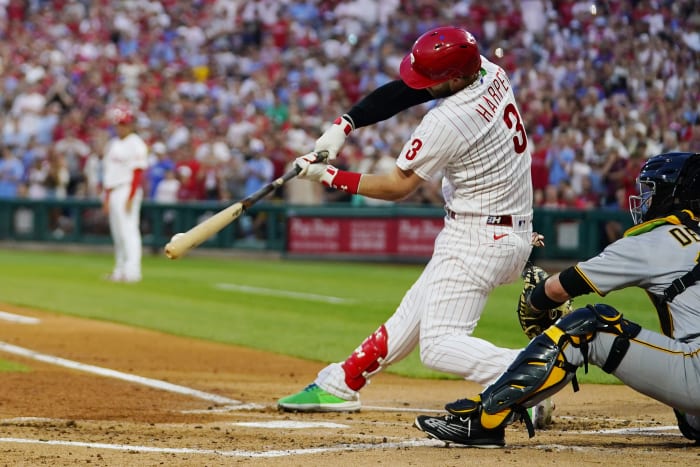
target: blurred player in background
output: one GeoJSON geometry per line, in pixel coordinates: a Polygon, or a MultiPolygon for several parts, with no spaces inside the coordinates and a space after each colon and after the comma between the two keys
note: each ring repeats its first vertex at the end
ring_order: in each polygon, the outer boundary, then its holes
{"type": "Polygon", "coordinates": [[[398,200],[408,196],[438,173],[443,173],[442,185],[447,214],[444,227],[436,239],[433,256],[420,277],[406,294],[395,313],[362,343],[345,361],[332,364],[321,370],[314,382],[299,393],[280,399],[277,404],[284,410],[315,411],[352,411],[360,409],[359,392],[374,374],[405,357],[419,344],[422,363],[437,371],[455,374],[482,385],[492,382],[520,350],[501,348],[472,335],[490,293],[497,286],[515,280],[523,270],[532,248],[532,189],[528,140],[509,80],[502,68],[483,57],[472,34],[458,27],[440,27],[427,32],[418,38],[400,66],[401,79],[384,85],[367,96],[341,117],[317,141],[315,151],[327,150],[332,160],[352,129],[383,120],[411,106],[435,99],[441,99],[425,116],[403,148],[392,171],[382,174],[364,174],[340,170],[331,165],[310,163],[315,157],[305,156],[297,159],[301,177],[350,193],[378,199],[398,200]]]}
{"type": "Polygon", "coordinates": [[[117,105],[110,108],[107,115],[109,122],[114,125],[116,134],[106,145],[103,164],[104,170],[104,185],[103,208],[108,216],[111,235],[114,243],[115,265],[109,279],[116,282],[139,282],[142,277],[141,265],[142,249],[140,226],[140,212],[143,195],[142,190],[143,173],[147,166],[148,156],[148,148],[145,142],[134,130],[135,116],[131,108],[125,105],[117,105]]]}

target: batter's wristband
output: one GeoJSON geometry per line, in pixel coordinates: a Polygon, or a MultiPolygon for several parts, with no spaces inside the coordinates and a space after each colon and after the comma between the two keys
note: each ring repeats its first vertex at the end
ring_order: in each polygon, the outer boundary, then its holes
{"type": "Polygon", "coordinates": [[[342,116],[335,119],[334,124],[340,126],[346,137],[354,129],[354,125],[351,118],[346,114],[342,116]]]}
{"type": "Polygon", "coordinates": [[[343,171],[329,165],[327,168],[322,181],[323,184],[332,188],[344,191],[353,194],[357,194],[358,192],[359,185],[362,174],[355,172],[343,171]]]}
{"type": "Polygon", "coordinates": [[[545,291],[545,287],[546,279],[536,285],[532,292],[530,296],[529,302],[531,306],[538,310],[549,310],[554,309],[558,307],[565,302],[557,302],[551,299],[546,295],[545,291]]]}

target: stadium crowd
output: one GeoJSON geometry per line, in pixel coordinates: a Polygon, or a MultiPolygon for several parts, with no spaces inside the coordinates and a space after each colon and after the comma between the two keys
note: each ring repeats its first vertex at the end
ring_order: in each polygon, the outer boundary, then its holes
{"type": "MultiPolygon", "coordinates": [[[[240,199],[287,170],[295,157],[310,151],[315,140],[332,121],[366,93],[396,76],[399,62],[417,36],[436,25],[463,25],[476,36],[483,54],[500,64],[510,75],[531,138],[536,206],[547,207],[626,209],[627,195],[643,160],[662,151],[700,151],[700,83],[698,63],[700,48],[700,13],[694,0],[627,0],[598,2],[563,0],[480,1],[402,0],[119,0],[0,0],[0,139],[0,198],[100,197],[103,144],[113,133],[104,115],[111,104],[128,102],[138,114],[138,131],[149,144],[150,160],[145,179],[145,198],[164,202],[240,199]]],[[[385,122],[352,133],[337,163],[345,168],[380,171],[390,167],[426,108],[415,108],[385,122]]],[[[281,194],[289,203],[369,202],[337,192],[325,192],[316,184],[291,182],[281,194]]],[[[412,203],[442,203],[438,181],[405,201],[412,203]]]]}

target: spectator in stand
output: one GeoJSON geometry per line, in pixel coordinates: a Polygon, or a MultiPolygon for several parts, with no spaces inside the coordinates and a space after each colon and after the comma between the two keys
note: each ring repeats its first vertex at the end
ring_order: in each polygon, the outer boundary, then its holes
{"type": "Polygon", "coordinates": [[[20,148],[26,146],[29,136],[23,132],[21,128],[20,119],[18,115],[8,114],[4,119],[2,127],[2,141],[0,142],[3,146],[8,147],[20,148]]]}
{"type": "Polygon", "coordinates": [[[0,198],[14,198],[18,196],[18,189],[23,180],[24,172],[24,168],[20,159],[16,157],[14,153],[10,148],[2,147],[0,150],[0,198]]]}
{"type": "Polygon", "coordinates": [[[90,147],[81,139],[77,135],[76,129],[72,127],[66,127],[64,136],[55,143],[55,150],[64,157],[69,171],[69,183],[67,189],[67,194],[71,195],[75,194],[77,185],[85,181],[84,164],[91,151],[90,147]]]}
{"type": "Polygon", "coordinates": [[[179,185],[177,195],[177,199],[180,201],[195,201],[198,199],[195,187],[195,181],[192,175],[192,169],[187,165],[180,165],[175,167],[177,181],[179,185]]]}
{"type": "MultiPolygon", "coordinates": [[[[177,178],[174,167],[165,169],[162,180],[160,180],[156,187],[153,198],[154,202],[165,204],[176,204],[179,200],[181,182],[177,178]]],[[[171,235],[175,233],[174,224],[176,218],[176,214],[175,210],[169,209],[163,212],[164,234],[171,235]]]]}
{"type": "Polygon", "coordinates": [[[180,200],[194,201],[202,199],[202,195],[198,181],[198,175],[201,165],[199,161],[193,156],[194,152],[191,142],[188,140],[180,146],[172,151],[175,164],[175,170],[181,183],[180,196],[180,200]]]}
{"type": "MultiPolygon", "coordinates": [[[[244,169],[245,178],[245,189],[244,196],[248,196],[254,193],[273,180],[274,172],[274,166],[271,160],[266,156],[264,144],[260,139],[253,138],[249,142],[244,169]]],[[[264,236],[263,229],[266,219],[263,212],[253,216],[245,213],[240,219],[240,226],[244,237],[251,239],[264,236]]]]}
{"type": "Polygon", "coordinates": [[[604,190],[602,201],[602,207],[607,209],[616,210],[620,209],[619,195],[618,191],[627,175],[626,172],[627,161],[619,151],[619,148],[610,148],[607,155],[607,158],[601,170],[604,186],[604,190]]]}
{"type": "Polygon", "coordinates": [[[573,205],[573,209],[584,210],[596,209],[600,204],[600,198],[599,193],[594,190],[592,180],[590,176],[581,178],[581,189],[579,193],[576,193],[573,205]]]}
{"type": "Polygon", "coordinates": [[[70,178],[70,173],[63,154],[57,152],[54,148],[50,148],[47,156],[48,168],[48,173],[46,179],[47,196],[51,199],[63,199],[67,197],[67,189],[70,178]]]}
{"type": "Polygon", "coordinates": [[[549,176],[548,185],[559,186],[560,183],[569,181],[571,176],[571,170],[574,159],[574,151],[571,145],[571,134],[568,128],[559,133],[554,135],[553,142],[550,146],[546,158],[546,162],[549,172],[549,176]]]}
{"type": "Polygon", "coordinates": [[[146,174],[146,182],[148,198],[152,199],[156,199],[156,192],[159,184],[165,177],[165,175],[169,170],[175,174],[175,163],[168,155],[167,149],[165,145],[162,141],[157,141],[150,146],[149,165],[146,174]]]}
{"type": "Polygon", "coordinates": [[[49,166],[46,160],[37,158],[33,160],[32,164],[26,171],[27,197],[30,199],[36,199],[38,200],[47,198],[47,189],[46,182],[48,175],[49,166]]]}
{"type": "Polygon", "coordinates": [[[591,165],[585,161],[584,153],[582,148],[576,148],[574,151],[575,155],[574,160],[571,165],[571,176],[570,181],[572,190],[576,196],[580,195],[583,191],[584,180],[587,180],[590,185],[590,178],[592,171],[591,165]]]}
{"type": "Polygon", "coordinates": [[[542,203],[539,207],[547,209],[558,209],[562,208],[562,200],[560,194],[559,188],[557,185],[549,184],[545,187],[542,203]]]}
{"type": "Polygon", "coordinates": [[[535,134],[532,139],[534,148],[532,154],[531,173],[533,185],[533,190],[538,191],[543,191],[549,182],[549,169],[547,163],[547,155],[550,149],[550,145],[551,137],[549,133],[544,133],[541,135],[535,134]]]}

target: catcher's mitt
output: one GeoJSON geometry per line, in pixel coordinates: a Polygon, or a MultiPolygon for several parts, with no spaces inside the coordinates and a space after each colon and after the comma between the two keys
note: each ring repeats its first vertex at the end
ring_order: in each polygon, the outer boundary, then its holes
{"type": "Polygon", "coordinates": [[[532,292],[536,285],[547,278],[548,274],[541,268],[532,264],[528,264],[523,271],[521,276],[524,281],[524,288],[520,295],[517,308],[517,312],[519,321],[523,330],[529,339],[531,339],[540,334],[560,318],[572,311],[572,304],[570,299],[558,307],[550,310],[535,310],[529,304],[529,299],[532,292]]]}

